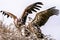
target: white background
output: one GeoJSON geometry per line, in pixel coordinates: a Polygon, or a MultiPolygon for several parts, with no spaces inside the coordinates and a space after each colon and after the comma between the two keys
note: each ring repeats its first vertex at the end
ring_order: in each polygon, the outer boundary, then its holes
{"type": "MultiPolygon", "coordinates": [[[[42,6],[41,10],[44,10],[49,8],[53,6],[57,6],[55,7],[60,10],[60,1],[58,0],[0,0],[0,10],[2,10],[10,12],[17,16],[18,18],[21,17],[22,14],[25,8],[29,5],[36,2],[43,2],[44,6],[42,6]]],[[[54,16],[50,17],[50,18],[47,23],[43,26],[41,28],[43,33],[44,31],[44,34],[49,35],[50,35],[57,40],[60,40],[60,13],[58,16],[54,16]]],[[[0,20],[3,20],[3,17],[4,19],[4,23],[7,24],[12,23],[12,19],[10,18],[6,18],[6,16],[4,18],[2,15],[0,15],[0,20]]],[[[30,15],[32,18],[34,14],[31,14],[33,15],[30,15]]]]}

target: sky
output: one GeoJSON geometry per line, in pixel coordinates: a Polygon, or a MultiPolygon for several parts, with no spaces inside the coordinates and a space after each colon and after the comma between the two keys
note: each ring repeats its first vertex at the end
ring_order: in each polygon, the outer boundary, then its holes
{"type": "MultiPolygon", "coordinates": [[[[15,15],[19,18],[20,18],[24,10],[27,6],[36,2],[42,2],[44,4],[41,9],[40,11],[42,11],[54,6],[55,6],[57,7],[55,8],[60,10],[60,4],[59,6],[60,2],[59,0],[0,0],[0,10],[4,10],[5,11],[10,12],[15,15]]],[[[60,28],[60,13],[58,16],[54,16],[50,17],[46,24],[45,25],[41,27],[42,31],[45,35],[50,35],[57,40],[60,40],[60,30],[59,32],[60,28]]],[[[7,18],[6,16],[3,16],[0,12],[0,20],[4,21],[4,24],[8,24],[7,25],[11,23],[13,23],[13,19],[9,18],[11,17],[7,18]]],[[[33,14],[27,16],[30,17],[28,16],[32,17],[32,20],[36,14],[37,13],[33,13],[33,14]]]]}

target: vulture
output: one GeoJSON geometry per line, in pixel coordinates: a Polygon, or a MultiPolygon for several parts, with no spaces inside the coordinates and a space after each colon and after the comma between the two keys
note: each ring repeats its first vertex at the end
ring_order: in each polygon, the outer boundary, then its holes
{"type": "Polygon", "coordinates": [[[59,14],[59,10],[54,7],[52,7],[45,10],[37,13],[37,10],[41,10],[39,8],[43,8],[41,7],[44,4],[42,2],[36,2],[36,3],[34,3],[26,7],[23,13],[22,13],[22,16],[20,18],[18,18],[14,15],[12,13],[9,12],[6,12],[6,11],[0,11],[0,12],[2,12],[3,15],[7,15],[7,18],[10,17],[14,19],[14,23],[16,27],[20,28],[22,25],[25,25],[27,17],[29,14],[32,14],[32,10],[33,12],[36,12],[37,14],[36,14],[35,18],[31,21],[31,23],[28,24],[28,29],[37,35],[37,37],[43,38],[43,36],[42,36],[43,34],[41,33],[41,30],[39,28],[42,26],[45,25],[45,24],[51,16],[53,16],[53,15],[58,15],[59,14]],[[35,10],[35,9],[37,9],[35,10]],[[35,28],[35,27],[37,27],[35,28]],[[38,28],[36,29],[36,28],[38,28]],[[39,36],[40,35],[40,36],[39,36]]]}

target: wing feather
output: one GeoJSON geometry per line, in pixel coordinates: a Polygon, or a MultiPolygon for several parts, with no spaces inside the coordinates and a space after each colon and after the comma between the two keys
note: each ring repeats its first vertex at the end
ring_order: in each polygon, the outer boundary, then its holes
{"type": "Polygon", "coordinates": [[[9,12],[3,11],[0,11],[1,12],[3,12],[2,13],[4,16],[7,15],[7,18],[10,17],[14,19],[14,20],[18,18],[17,17],[11,13],[9,12]]]}
{"type": "Polygon", "coordinates": [[[41,2],[37,2],[35,3],[34,3],[28,6],[24,11],[22,15],[21,19],[23,23],[24,24],[25,24],[27,16],[29,16],[27,15],[33,12],[31,11],[37,12],[37,11],[33,9],[35,9],[39,10],[40,9],[35,7],[41,7],[37,5],[40,4],[38,5],[43,5],[43,3],[41,2]]]}
{"type": "Polygon", "coordinates": [[[50,17],[54,15],[58,15],[59,14],[59,10],[57,9],[54,8],[56,7],[52,7],[44,11],[37,13],[33,21],[32,22],[34,25],[42,27],[40,26],[42,26],[46,23],[49,18],[50,17]]]}

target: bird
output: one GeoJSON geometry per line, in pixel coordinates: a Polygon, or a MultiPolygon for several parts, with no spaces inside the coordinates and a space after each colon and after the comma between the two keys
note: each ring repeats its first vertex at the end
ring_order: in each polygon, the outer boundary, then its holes
{"type": "Polygon", "coordinates": [[[37,14],[36,15],[35,18],[27,25],[28,26],[28,28],[32,33],[35,33],[37,35],[38,38],[43,38],[43,36],[42,36],[43,34],[42,34],[40,29],[41,26],[45,25],[45,24],[48,21],[49,18],[54,15],[58,15],[59,14],[59,10],[58,9],[55,9],[56,7],[54,6],[54,7],[52,7],[37,13],[37,10],[41,10],[39,8],[43,8],[40,5],[44,5],[42,2],[36,2],[36,3],[34,3],[28,6],[24,9],[24,12],[22,14],[21,18],[19,18],[13,14],[11,13],[6,11],[3,11],[2,10],[0,12],[2,12],[3,15],[5,16],[5,15],[7,15],[7,18],[10,17],[14,19],[14,21],[13,22],[17,28],[20,28],[22,25],[25,25],[27,19],[27,17],[29,14],[32,14],[33,12],[36,12],[37,14]],[[32,11],[34,11],[32,12],[32,11]],[[35,10],[36,9],[36,10],[35,10]]]}
{"type": "Polygon", "coordinates": [[[0,12],[2,12],[3,15],[5,16],[5,15],[7,15],[7,19],[9,17],[13,18],[14,21],[13,21],[16,27],[20,27],[21,25],[25,25],[28,14],[31,14],[33,10],[34,12],[38,12],[36,10],[40,10],[39,8],[41,8],[41,6],[40,5],[43,5],[43,3],[42,2],[37,2],[30,5],[25,8],[24,12],[22,13],[22,16],[20,18],[17,18],[18,17],[11,13],[6,11],[1,10],[0,12]],[[37,9],[35,10],[35,9],[37,9]]]}

